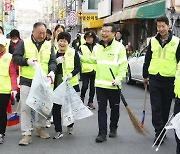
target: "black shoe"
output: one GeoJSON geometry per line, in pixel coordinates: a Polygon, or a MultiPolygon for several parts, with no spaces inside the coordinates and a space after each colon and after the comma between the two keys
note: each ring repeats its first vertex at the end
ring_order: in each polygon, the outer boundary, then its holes
{"type": "Polygon", "coordinates": [[[98,143],[99,143],[103,142],[107,140],[106,137],[106,135],[99,135],[97,136],[95,141],[98,143]]]}
{"type": "Polygon", "coordinates": [[[109,136],[110,138],[114,138],[117,137],[117,129],[112,129],[114,130],[110,130],[109,136]]]}

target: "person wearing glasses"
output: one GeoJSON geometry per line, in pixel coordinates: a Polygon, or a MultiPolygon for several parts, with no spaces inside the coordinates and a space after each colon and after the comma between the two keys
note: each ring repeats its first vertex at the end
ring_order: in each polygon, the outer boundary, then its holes
{"type": "Polygon", "coordinates": [[[96,64],[96,71],[95,84],[97,97],[98,107],[98,122],[99,130],[98,135],[95,140],[97,143],[101,143],[107,140],[106,135],[107,137],[107,103],[109,100],[111,110],[110,117],[110,123],[109,127],[110,127],[109,137],[114,139],[117,135],[117,130],[119,118],[120,98],[120,92],[117,87],[118,85],[121,90],[122,86],[122,83],[121,83],[126,74],[127,67],[128,65],[126,53],[126,49],[122,43],[115,40],[115,34],[116,30],[114,25],[113,23],[109,23],[102,26],[101,35],[102,40],[99,43],[96,48],[93,49],[93,53],[92,56],[86,56],[80,55],[81,61],[89,63],[96,64]],[[115,79],[112,76],[112,75],[110,71],[110,67],[114,73],[115,79]]]}

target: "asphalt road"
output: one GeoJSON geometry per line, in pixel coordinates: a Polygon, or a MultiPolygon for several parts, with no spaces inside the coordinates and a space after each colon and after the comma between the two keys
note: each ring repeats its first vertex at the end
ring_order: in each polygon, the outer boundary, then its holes
{"type": "MultiPolygon", "coordinates": [[[[64,154],[175,154],[175,149],[176,145],[174,137],[174,131],[169,129],[166,140],[160,148],[158,152],[151,148],[153,143],[154,135],[153,128],[151,122],[151,110],[149,102],[149,92],[147,95],[147,101],[145,122],[145,126],[149,131],[149,135],[146,137],[140,135],[135,132],[125,108],[121,102],[120,109],[120,118],[118,130],[118,138],[107,138],[107,141],[102,143],[95,143],[95,139],[97,135],[98,131],[97,120],[97,109],[93,111],[94,115],[88,118],[75,122],[74,131],[76,132],[72,135],[66,135],[66,129],[64,126],[63,131],[64,135],[63,138],[56,140],[52,139],[55,132],[53,127],[46,129],[52,137],[49,139],[42,139],[35,136],[33,132],[33,136],[32,134],[33,142],[28,146],[19,146],[18,144],[21,138],[20,124],[12,127],[8,127],[6,133],[5,143],[0,146],[0,154],[59,154],[57,153],[64,154]]],[[[143,105],[144,99],[144,90],[142,84],[130,85],[123,84],[123,93],[128,103],[130,108],[136,116],[140,119],[142,118],[143,105]]],[[[95,99],[94,105],[97,107],[96,97],[95,99]]],[[[174,101],[171,106],[174,107],[174,101]]],[[[109,107],[108,109],[108,116],[109,114],[109,107]]]]}

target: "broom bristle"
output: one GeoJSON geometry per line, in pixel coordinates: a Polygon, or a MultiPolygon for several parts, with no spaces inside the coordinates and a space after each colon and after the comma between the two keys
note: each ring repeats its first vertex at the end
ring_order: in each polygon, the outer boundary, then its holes
{"type": "Polygon", "coordinates": [[[132,112],[128,106],[126,106],[126,109],[130,118],[131,121],[137,133],[138,133],[145,136],[149,133],[148,132],[146,129],[142,128],[141,123],[132,112]]]}

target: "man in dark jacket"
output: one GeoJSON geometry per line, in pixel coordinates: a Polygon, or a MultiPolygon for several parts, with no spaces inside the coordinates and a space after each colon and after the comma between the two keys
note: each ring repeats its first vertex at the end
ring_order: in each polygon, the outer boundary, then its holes
{"type": "MultiPolygon", "coordinates": [[[[174,82],[176,70],[177,63],[179,62],[180,58],[180,45],[179,38],[175,37],[169,29],[169,21],[167,17],[161,17],[157,19],[157,30],[158,32],[156,36],[152,38],[149,44],[145,58],[144,66],[143,67],[143,72],[144,84],[146,87],[149,81],[149,87],[151,104],[152,114],[152,123],[154,127],[155,131],[155,137],[154,142],[157,138],[161,132],[168,120],[169,114],[170,109],[173,96],[174,86],[174,82]]],[[[156,143],[157,146],[162,138],[162,137],[165,132],[162,132],[162,134],[156,143]]]]}
{"type": "MultiPolygon", "coordinates": [[[[31,119],[31,109],[26,103],[27,98],[30,90],[32,81],[34,74],[35,68],[34,70],[35,61],[36,61],[41,65],[43,69],[46,74],[51,77],[52,80],[54,80],[54,74],[56,70],[56,60],[54,51],[52,47],[51,46],[51,42],[45,41],[46,35],[46,26],[44,23],[38,22],[36,23],[35,23],[33,27],[33,31],[31,37],[21,42],[16,49],[13,55],[13,59],[15,63],[21,67],[20,79],[20,83],[21,87],[20,90],[21,112],[21,124],[22,136],[23,136],[20,142],[19,141],[19,145],[28,145],[32,142],[31,133],[32,126],[31,119]]],[[[46,123],[46,119],[40,115],[38,114],[37,114],[36,135],[40,137],[45,139],[50,138],[50,135],[45,131],[46,123]]]]}

